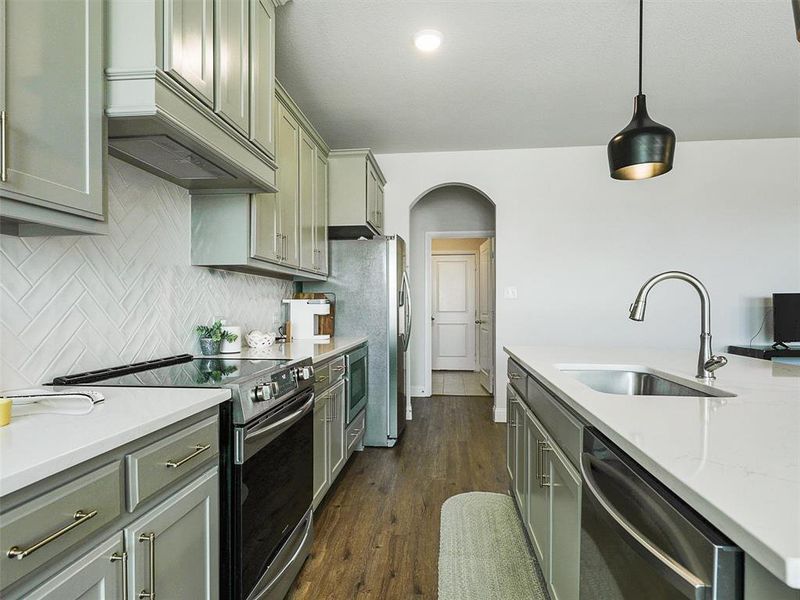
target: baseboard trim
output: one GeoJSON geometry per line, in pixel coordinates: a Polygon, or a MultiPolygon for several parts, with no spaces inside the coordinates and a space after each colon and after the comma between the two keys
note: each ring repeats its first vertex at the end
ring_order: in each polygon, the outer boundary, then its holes
{"type": "Polygon", "coordinates": [[[417,397],[430,397],[431,395],[430,393],[426,393],[424,386],[412,386],[412,396],[417,397]]]}

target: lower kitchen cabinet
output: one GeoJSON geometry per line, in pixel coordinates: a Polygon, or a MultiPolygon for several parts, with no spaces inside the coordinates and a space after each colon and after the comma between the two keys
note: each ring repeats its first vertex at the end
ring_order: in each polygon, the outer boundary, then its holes
{"type": "Polygon", "coordinates": [[[102,600],[126,598],[123,587],[126,577],[127,560],[124,552],[123,535],[117,532],[107,540],[99,544],[92,550],[79,558],[70,565],[25,596],[28,600],[102,600]]]}
{"type": "Polygon", "coordinates": [[[579,600],[579,588],[581,478],[521,395],[508,385],[509,412],[507,450],[507,468],[511,474],[511,488],[530,541],[546,582],[552,600],[579,600]]]}
{"type": "Polygon", "coordinates": [[[317,507],[346,462],[345,411],[345,398],[346,386],[345,380],[341,380],[335,385],[315,399],[314,442],[314,494],[312,504],[313,508],[317,507]]]}
{"type": "Polygon", "coordinates": [[[191,598],[195,600],[211,600],[219,597],[219,486],[217,468],[215,467],[158,505],[124,530],[129,565],[128,598],[191,598]]]}

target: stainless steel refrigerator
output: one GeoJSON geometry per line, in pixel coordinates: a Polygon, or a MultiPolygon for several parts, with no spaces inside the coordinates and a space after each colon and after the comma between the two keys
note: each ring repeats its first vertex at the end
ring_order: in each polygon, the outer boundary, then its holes
{"type": "Polygon", "coordinates": [[[395,445],[404,428],[407,398],[407,354],[411,328],[411,302],[407,271],[406,248],[404,240],[397,236],[375,238],[371,240],[336,240],[329,243],[329,278],[327,282],[303,283],[303,290],[311,292],[330,292],[335,294],[335,336],[366,336],[368,340],[368,386],[369,394],[366,411],[365,445],[390,447],[395,445]]]}

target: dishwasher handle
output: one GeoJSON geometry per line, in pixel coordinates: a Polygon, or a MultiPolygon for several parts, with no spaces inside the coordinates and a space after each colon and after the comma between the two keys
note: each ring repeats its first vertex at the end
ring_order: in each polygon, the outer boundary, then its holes
{"type": "Polygon", "coordinates": [[[676,561],[653,543],[626,519],[623,515],[619,513],[600,489],[592,473],[592,464],[603,463],[589,453],[583,453],[580,462],[580,466],[584,487],[609,517],[610,522],[623,540],[677,589],[682,595],[692,600],[703,600],[710,598],[711,586],[676,561]]]}

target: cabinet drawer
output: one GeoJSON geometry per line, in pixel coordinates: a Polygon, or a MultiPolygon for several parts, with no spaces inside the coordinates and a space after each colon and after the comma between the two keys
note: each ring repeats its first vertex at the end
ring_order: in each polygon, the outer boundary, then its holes
{"type": "Polygon", "coordinates": [[[344,378],[345,374],[345,357],[342,355],[334,359],[319,366],[315,365],[315,393],[318,394],[326,390],[344,378]]]}
{"type": "Polygon", "coordinates": [[[125,457],[127,485],[127,493],[126,498],[128,511],[133,512],[137,505],[152,495],[173,483],[188,472],[218,456],[219,452],[218,418],[214,416],[125,457]]]}
{"type": "Polygon", "coordinates": [[[121,483],[120,462],[114,462],[34,499],[13,510],[3,513],[0,519],[0,547],[2,551],[0,569],[0,589],[3,589],[88,537],[92,533],[116,519],[121,513],[121,483]],[[26,553],[15,558],[9,556],[9,552],[26,553]]]}
{"type": "Polygon", "coordinates": [[[528,376],[521,366],[511,359],[508,360],[507,373],[509,381],[521,397],[525,398],[527,391],[526,389],[528,376]]]}
{"type": "Polygon", "coordinates": [[[362,410],[359,414],[348,427],[346,432],[347,456],[349,457],[360,442],[363,439],[365,427],[365,410],[362,410]]]}
{"type": "Polygon", "coordinates": [[[582,447],[582,424],[564,408],[560,405],[560,401],[555,398],[532,377],[528,377],[527,384],[527,403],[536,416],[556,443],[575,466],[579,464],[582,447]]]}

